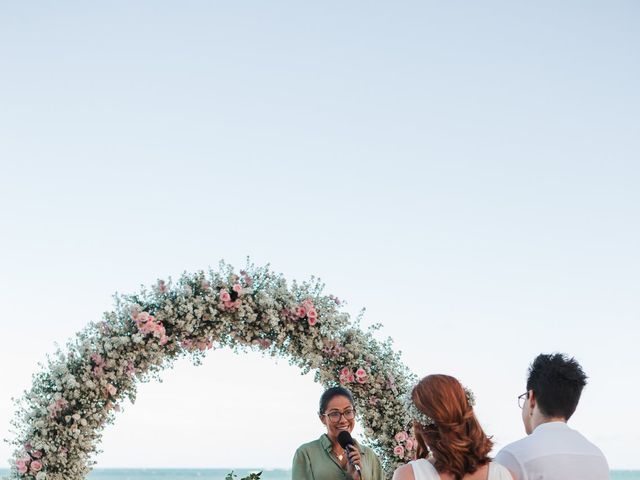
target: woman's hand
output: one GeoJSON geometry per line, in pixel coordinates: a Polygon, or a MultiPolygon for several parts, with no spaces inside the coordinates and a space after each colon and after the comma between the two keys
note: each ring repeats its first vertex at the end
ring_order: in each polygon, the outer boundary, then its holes
{"type": "Polygon", "coordinates": [[[353,445],[348,445],[347,448],[348,449],[347,453],[349,460],[347,466],[347,470],[350,475],[355,479],[359,480],[363,480],[360,475],[359,471],[354,468],[356,464],[361,470],[361,458],[359,450],[353,445]]]}

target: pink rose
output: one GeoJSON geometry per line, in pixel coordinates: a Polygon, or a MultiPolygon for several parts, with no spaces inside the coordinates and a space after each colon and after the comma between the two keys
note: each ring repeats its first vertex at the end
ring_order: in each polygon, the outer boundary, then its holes
{"type": "Polygon", "coordinates": [[[313,317],[314,318],[310,317],[309,316],[308,321],[309,325],[314,326],[317,322],[317,318],[313,317]]]}
{"type": "Polygon", "coordinates": [[[232,290],[237,293],[240,294],[242,290],[242,286],[239,284],[235,284],[232,286],[232,290]]]}
{"type": "Polygon", "coordinates": [[[406,441],[405,445],[407,450],[413,450],[415,446],[414,442],[415,441],[410,438],[406,441]]]}
{"type": "Polygon", "coordinates": [[[347,377],[347,379],[349,383],[353,383],[355,379],[354,380],[354,375],[350,373],[347,377]]]}
{"type": "Polygon", "coordinates": [[[356,372],[356,376],[359,377],[366,377],[367,375],[366,371],[364,369],[360,368],[358,368],[356,372]]]}
{"type": "Polygon", "coordinates": [[[396,433],[395,437],[396,442],[400,443],[403,442],[408,439],[408,435],[403,431],[396,433]]]}
{"type": "Polygon", "coordinates": [[[302,318],[306,316],[306,309],[303,307],[301,306],[296,309],[296,313],[298,317],[302,318]]]}
{"type": "Polygon", "coordinates": [[[312,308],[307,312],[307,316],[310,318],[317,318],[317,311],[313,308],[312,308]]]}
{"type": "Polygon", "coordinates": [[[42,464],[40,461],[36,460],[31,463],[31,469],[33,472],[37,472],[41,470],[42,468],[42,464]]]}
{"type": "Polygon", "coordinates": [[[350,369],[347,367],[345,367],[341,370],[340,374],[345,376],[349,374],[350,373],[350,369]]]}
{"type": "Polygon", "coordinates": [[[28,470],[27,466],[23,463],[19,463],[19,461],[16,465],[19,473],[22,474],[26,474],[28,470]]]}
{"type": "Polygon", "coordinates": [[[221,302],[229,302],[231,299],[231,297],[229,293],[226,289],[222,289],[219,294],[221,302]]]}
{"type": "Polygon", "coordinates": [[[364,377],[357,377],[356,380],[358,383],[362,384],[366,383],[367,379],[366,376],[364,377]]]}
{"type": "Polygon", "coordinates": [[[232,309],[234,306],[234,302],[229,301],[225,301],[224,303],[224,307],[227,309],[232,309]]]}
{"type": "Polygon", "coordinates": [[[393,451],[395,455],[401,458],[404,456],[404,448],[401,446],[399,445],[395,447],[393,451]]]}
{"type": "Polygon", "coordinates": [[[167,341],[169,340],[168,336],[164,335],[162,335],[159,342],[160,345],[164,345],[169,342],[167,341]]]}
{"type": "Polygon", "coordinates": [[[38,459],[42,458],[43,454],[42,451],[34,450],[31,454],[34,458],[38,459]]]}
{"type": "Polygon", "coordinates": [[[340,382],[341,384],[345,384],[349,383],[348,376],[346,375],[340,375],[340,382]]]}

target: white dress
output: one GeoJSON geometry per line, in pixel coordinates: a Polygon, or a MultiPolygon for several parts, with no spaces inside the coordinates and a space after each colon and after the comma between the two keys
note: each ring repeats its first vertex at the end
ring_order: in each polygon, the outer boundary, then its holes
{"type": "MultiPolygon", "coordinates": [[[[415,479],[416,480],[440,480],[440,477],[437,471],[432,464],[432,463],[425,459],[421,459],[408,462],[412,467],[415,479]]],[[[487,480],[513,480],[512,476],[506,468],[501,465],[494,462],[489,462],[489,470],[487,480]]]]}

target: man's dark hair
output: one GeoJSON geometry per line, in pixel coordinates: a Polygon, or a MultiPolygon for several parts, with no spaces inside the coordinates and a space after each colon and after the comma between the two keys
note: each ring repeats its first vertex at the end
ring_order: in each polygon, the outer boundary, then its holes
{"type": "Polygon", "coordinates": [[[533,391],[542,414],[548,417],[561,417],[567,420],[572,416],[578,404],[583,387],[587,384],[587,377],[578,362],[574,359],[560,353],[540,354],[529,367],[529,373],[527,383],[527,391],[533,391]]]}
{"type": "Polygon", "coordinates": [[[329,402],[335,397],[340,396],[346,397],[350,402],[353,407],[354,403],[354,399],[350,391],[343,387],[338,386],[336,387],[332,387],[326,390],[322,395],[320,399],[319,406],[319,414],[321,415],[325,413],[329,402]]]}

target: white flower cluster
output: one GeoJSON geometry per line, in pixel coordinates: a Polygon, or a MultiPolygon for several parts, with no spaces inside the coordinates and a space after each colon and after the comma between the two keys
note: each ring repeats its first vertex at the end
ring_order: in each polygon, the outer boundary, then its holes
{"type": "Polygon", "coordinates": [[[315,380],[327,387],[343,383],[353,392],[359,417],[364,426],[368,444],[380,455],[383,466],[390,476],[401,460],[394,450],[408,436],[396,434],[405,430],[409,420],[401,398],[415,381],[393,350],[390,339],[382,343],[374,338],[373,329],[361,331],[358,320],[352,322],[348,314],[340,310],[340,301],[335,297],[322,295],[323,285],[317,280],[289,286],[284,278],[265,267],[250,266],[236,274],[231,267],[223,263],[217,271],[184,274],[177,282],[163,281],[134,295],[117,297],[114,311],[106,313],[102,322],[91,324],[54,356],[34,378],[32,387],[18,403],[18,409],[13,424],[17,433],[13,442],[16,447],[9,478],[29,480],[80,480],[86,478],[94,463],[92,459],[98,448],[103,428],[114,420],[122,400],[135,401],[137,383],[154,378],[180,356],[189,356],[198,364],[208,349],[227,347],[237,351],[253,348],[286,359],[306,372],[316,370],[315,380]]]}
{"type": "MultiPolygon", "coordinates": [[[[404,398],[405,408],[411,418],[424,427],[428,427],[437,423],[434,419],[430,417],[420,410],[414,403],[410,391],[404,398]]],[[[467,401],[470,407],[475,407],[475,397],[473,393],[470,389],[463,387],[467,401]]]]}

